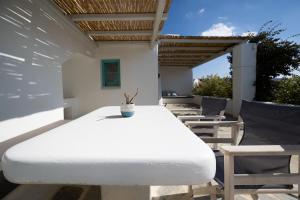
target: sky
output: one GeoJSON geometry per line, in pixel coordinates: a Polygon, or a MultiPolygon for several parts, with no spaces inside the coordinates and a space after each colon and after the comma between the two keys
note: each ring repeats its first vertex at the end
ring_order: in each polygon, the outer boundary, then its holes
{"type": "MultiPolygon", "coordinates": [[[[168,18],[161,33],[166,34],[192,35],[215,36],[223,36],[242,35],[251,32],[257,32],[263,24],[272,19],[274,23],[282,23],[281,27],[287,30],[281,35],[283,39],[285,39],[293,35],[300,33],[300,0],[173,0],[169,13],[168,18]]],[[[225,55],[193,69],[193,74],[194,78],[199,78],[206,75],[217,74],[221,76],[229,76],[229,64],[225,55]]],[[[293,40],[300,44],[300,37],[295,37],[293,40]]]]}

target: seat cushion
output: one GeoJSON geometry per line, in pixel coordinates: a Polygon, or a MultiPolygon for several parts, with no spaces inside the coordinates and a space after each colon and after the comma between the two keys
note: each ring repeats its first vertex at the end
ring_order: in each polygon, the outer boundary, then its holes
{"type": "MultiPolygon", "coordinates": [[[[218,151],[214,151],[216,156],[216,174],[214,179],[219,183],[221,187],[224,187],[224,156],[218,151]]],[[[235,186],[235,189],[290,189],[294,186],[291,185],[277,184],[275,185],[239,185],[235,186]]],[[[240,174],[247,173],[240,167],[239,163],[241,160],[239,159],[235,159],[235,174],[240,174]]]]}
{"type": "Polygon", "coordinates": [[[0,199],[2,199],[4,197],[17,187],[18,185],[7,181],[4,176],[2,171],[0,171],[0,199]]]}

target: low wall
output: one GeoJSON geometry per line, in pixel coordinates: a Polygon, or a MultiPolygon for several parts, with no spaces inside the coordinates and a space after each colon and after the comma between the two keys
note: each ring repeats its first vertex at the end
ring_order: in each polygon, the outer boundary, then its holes
{"type": "Polygon", "coordinates": [[[162,100],[163,104],[181,104],[194,103],[194,97],[162,97],[162,100]]]}

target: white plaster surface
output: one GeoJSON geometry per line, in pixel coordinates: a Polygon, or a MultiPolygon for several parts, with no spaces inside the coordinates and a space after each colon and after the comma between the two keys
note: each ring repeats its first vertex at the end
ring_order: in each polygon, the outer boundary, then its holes
{"type": "Polygon", "coordinates": [[[135,101],[135,105],[158,105],[158,61],[156,49],[151,49],[148,44],[143,43],[139,44],[105,44],[99,43],[100,47],[96,50],[94,59],[90,59],[89,57],[80,55],[75,57],[67,62],[63,64],[62,70],[63,80],[63,87],[64,97],[71,97],[76,98],[80,102],[79,107],[79,115],[81,116],[90,112],[100,107],[107,106],[118,106],[125,102],[124,92],[129,93],[133,95],[138,87],[139,93],[135,101]],[[102,77],[101,72],[101,59],[120,59],[121,87],[103,88],[101,84],[102,77]]]}
{"type": "Polygon", "coordinates": [[[1,150],[5,142],[19,136],[25,135],[28,132],[49,124],[63,119],[63,100],[62,81],[61,64],[77,53],[83,54],[92,57],[97,46],[76,28],[74,24],[68,22],[63,14],[51,5],[50,1],[44,0],[33,0],[27,1],[11,0],[9,1],[0,1],[0,72],[0,142],[1,150]]]}
{"type": "Polygon", "coordinates": [[[191,69],[187,67],[160,67],[161,85],[161,87],[162,91],[167,90],[175,91],[179,95],[190,95],[192,94],[193,84],[193,80],[192,69],[191,69]]]}
{"type": "Polygon", "coordinates": [[[200,184],[210,181],[215,176],[215,157],[210,147],[197,137],[163,106],[137,106],[135,115],[131,118],[120,118],[120,106],[101,108],[73,121],[10,148],[4,155],[2,161],[2,168],[7,179],[13,182],[26,184],[31,183],[79,184],[96,185],[173,185],[200,184]]]}
{"type": "Polygon", "coordinates": [[[242,100],[248,100],[252,101],[255,95],[256,68],[256,63],[257,45],[252,43],[245,43],[234,47],[233,52],[233,61],[232,65],[233,73],[233,84],[232,113],[236,118],[239,114],[240,109],[242,100]]]}

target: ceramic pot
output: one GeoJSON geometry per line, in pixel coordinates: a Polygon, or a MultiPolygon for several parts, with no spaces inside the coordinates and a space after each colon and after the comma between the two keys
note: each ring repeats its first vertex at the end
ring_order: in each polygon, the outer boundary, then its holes
{"type": "Polygon", "coordinates": [[[121,113],[122,116],[125,117],[130,117],[134,115],[134,112],[135,104],[127,104],[123,105],[120,107],[121,113]]]}

